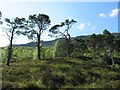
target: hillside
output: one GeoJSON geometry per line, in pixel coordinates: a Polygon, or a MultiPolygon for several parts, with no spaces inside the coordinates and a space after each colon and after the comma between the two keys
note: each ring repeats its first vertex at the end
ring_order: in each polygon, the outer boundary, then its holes
{"type": "Polygon", "coordinates": [[[97,62],[89,60],[85,60],[73,58],[68,58],[64,59],[55,59],[39,60],[41,61],[35,60],[30,60],[11,62],[10,67],[9,67],[4,64],[2,65],[3,69],[2,83],[3,89],[14,88],[33,88],[31,89],[40,88],[48,88],[52,87],[56,88],[118,88],[119,90],[120,86],[120,65],[116,65],[114,68],[101,62],[97,62]]]}
{"type": "MultiPolygon", "coordinates": [[[[116,51],[113,53],[114,65],[112,65],[112,59],[105,55],[103,54],[106,53],[110,53],[106,51],[108,50],[104,48],[97,49],[99,50],[97,51],[101,50],[98,54],[96,58],[93,57],[93,50],[91,49],[87,49],[85,53],[81,55],[80,56],[81,51],[77,52],[78,55],[79,53],[79,56],[75,54],[70,54],[74,56],[67,57],[62,55],[64,54],[65,56],[64,50],[65,50],[62,45],[58,46],[59,48],[55,50],[54,48],[49,46],[53,46],[57,39],[52,41],[43,42],[43,44],[49,47],[43,47],[41,50],[41,58],[39,61],[37,58],[37,51],[35,47],[32,47],[37,43],[34,43],[34,42],[22,45],[15,45],[18,46],[23,46],[21,47],[13,47],[12,57],[9,66],[6,65],[7,52],[7,48],[2,48],[2,75],[3,73],[2,80],[2,87],[3,89],[14,88],[41,88],[46,88],[48,89],[52,87],[57,88],[115,88],[119,89],[120,87],[120,65],[115,61],[118,60],[119,62],[119,53],[116,51]],[[62,54],[58,57],[57,54],[62,54]],[[59,47],[62,46],[62,49],[59,47]],[[105,51],[102,50],[105,49],[105,51]]],[[[72,40],[76,38],[88,39],[89,35],[87,36],[83,36],[73,37],[72,40]]],[[[84,50],[86,50],[82,48],[78,48],[84,50]]],[[[88,48],[91,48],[91,47],[88,46],[88,48]]],[[[62,40],[63,38],[59,39],[62,40]]]]}
{"type": "MultiPolygon", "coordinates": [[[[35,42],[29,42],[31,43],[23,44],[15,44],[12,46],[19,46],[28,47],[32,47],[36,46],[37,43],[35,42]]],[[[43,41],[43,45],[46,46],[53,46],[58,39],[54,39],[56,40],[48,41],[43,41]]],[[[90,35],[84,35],[80,36],[72,37],[72,41],[73,40],[76,38],[82,39],[86,40],[90,35]]],[[[115,36],[115,37],[119,35],[120,35],[120,33],[113,33],[111,34],[115,36]]],[[[61,38],[58,40],[63,40],[65,38],[61,38]]]]}

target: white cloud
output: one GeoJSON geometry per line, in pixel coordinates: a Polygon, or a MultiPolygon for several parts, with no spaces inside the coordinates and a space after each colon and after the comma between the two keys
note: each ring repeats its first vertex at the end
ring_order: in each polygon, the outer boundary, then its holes
{"type": "Polygon", "coordinates": [[[85,28],[85,23],[81,23],[78,27],[81,31],[82,30],[85,28]]]}
{"type": "Polygon", "coordinates": [[[100,13],[99,16],[105,18],[106,18],[106,15],[104,13],[100,13]]]}
{"type": "Polygon", "coordinates": [[[118,13],[120,10],[116,8],[110,11],[112,12],[108,15],[111,17],[114,17],[118,15],[118,13]]]}
{"type": "Polygon", "coordinates": [[[81,31],[85,29],[86,28],[91,30],[95,30],[97,28],[95,26],[88,22],[89,23],[80,23],[79,27],[78,25],[79,30],[81,30],[81,31]]]}
{"type": "Polygon", "coordinates": [[[101,13],[98,15],[103,18],[109,17],[108,16],[113,18],[114,17],[118,15],[118,12],[120,12],[120,9],[116,8],[112,10],[111,11],[110,13],[106,15],[107,14],[101,13]]]}

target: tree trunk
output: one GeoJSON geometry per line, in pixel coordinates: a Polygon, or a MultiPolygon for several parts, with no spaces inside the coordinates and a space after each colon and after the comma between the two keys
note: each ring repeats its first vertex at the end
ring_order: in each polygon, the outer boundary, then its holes
{"type": "Polygon", "coordinates": [[[66,38],[67,46],[67,57],[69,57],[71,53],[71,49],[70,42],[70,35],[68,33],[68,38],[66,38]]]}
{"type": "Polygon", "coordinates": [[[69,41],[67,41],[67,57],[71,56],[70,55],[70,48],[69,41]]]}
{"type": "Polygon", "coordinates": [[[40,52],[40,48],[41,50],[40,43],[40,34],[38,34],[37,38],[38,36],[37,48],[38,53],[38,57],[39,61],[41,59],[40,55],[41,57],[40,52]]]}
{"type": "Polygon", "coordinates": [[[12,31],[11,39],[10,40],[10,44],[8,48],[8,53],[7,62],[8,67],[9,65],[12,54],[12,44],[14,32],[14,28],[12,31]]]}

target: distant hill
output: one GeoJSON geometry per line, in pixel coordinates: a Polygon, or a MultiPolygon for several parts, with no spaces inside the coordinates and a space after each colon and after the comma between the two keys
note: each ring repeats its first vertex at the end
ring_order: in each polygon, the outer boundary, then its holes
{"type": "Polygon", "coordinates": [[[119,35],[120,37],[120,33],[110,33],[115,36],[115,37],[119,35]]]}
{"type": "MultiPolygon", "coordinates": [[[[37,44],[37,42],[29,42],[31,43],[23,44],[15,44],[12,46],[17,46],[30,47],[35,47],[37,44]]],[[[47,46],[45,47],[50,46],[54,46],[55,42],[59,39],[54,39],[56,40],[48,41],[43,41],[43,46],[47,46]]],[[[60,40],[64,39],[65,38],[60,38],[60,40]]]]}
{"type": "MultiPolygon", "coordinates": [[[[38,44],[35,42],[29,42],[31,43],[23,44],[15,44],[12,46],[17,46],[30,47],[34,47],[38,44]]],[[[55,42],[59,39],[54,39],[56,40],[48,41],[43,41],[43,45],[46,46],[54,46],[55,42]]],[[[84,36],[78,36],[70,38],[73,40],[76,38],[82,39],[86,40],[90,35],[86,35],[84,36]]],[[[117,35],[120,35],[120,33],[112,33],[112,36],[113,34],[116,38],[117,35]]],[[[63,40],[65,38],[61,38],[58,40],[63,40]]]]}
{"type": "MultiPolygon", "coordinates": [[[[29,42],[31,43],[23,44],[15,44],[12,46],[17,46],[30,47],[35,47],[37,44],[37,42],[29,42]]],[[[43,44],[45,46],[50,46],[54,45],[54,43],[58,40],[54,40],[50,41],[44,41],[43,44]]]]}

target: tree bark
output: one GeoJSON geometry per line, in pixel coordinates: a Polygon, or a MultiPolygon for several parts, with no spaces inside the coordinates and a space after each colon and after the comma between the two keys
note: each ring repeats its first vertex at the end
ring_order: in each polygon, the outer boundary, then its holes
{"type": "Polygon", "coordinates": [[[67,57],[69,57],[71,53],[71,49],[70,42],[70,35],[68,33],[68,38],[66,38],[67,44],[67,57]]]}
{"type": "Polygon", "coordinates": [[[67,57],[71,56],[70,55],[70,50],[69,45],[69,41],[67,39],[67,57]]]}
{"type": "Polygon", "coordinates": [[[41,59],[40,55],[41,57],[40,49],[41,51],[40,42],[40,34],[37,35],[38,39],[37,45],[38,57],[39,61],[41,59]]]}
{"type": "Polygon", "coordinates": [[[12,54],[12,44],[14,32],[14,28],[12,31],[11,39],[10,40],[10,44],[8,48],[8,53],[7,62],[8,67],[9,65],[12,54]]]}

